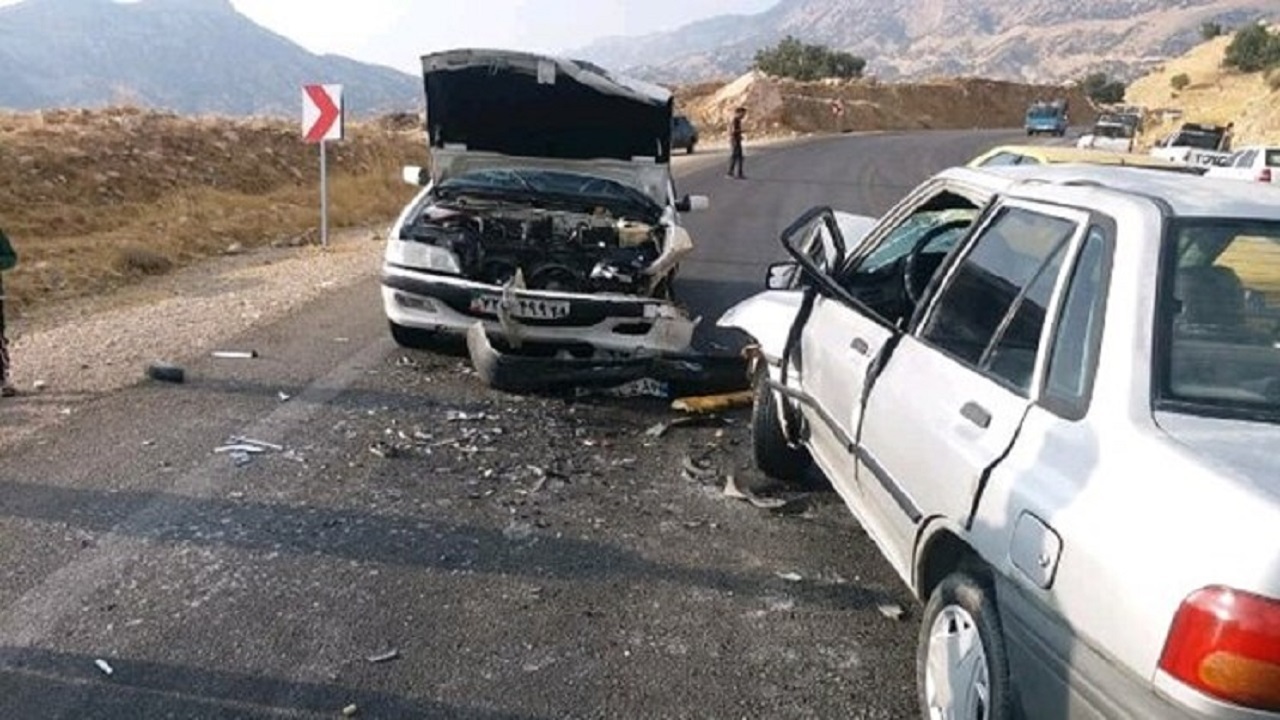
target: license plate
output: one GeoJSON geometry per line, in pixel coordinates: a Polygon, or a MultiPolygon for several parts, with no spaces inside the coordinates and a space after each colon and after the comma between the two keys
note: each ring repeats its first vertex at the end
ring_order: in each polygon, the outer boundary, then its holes
{"type": "MultiPolygon", "coordinates": [[[[512,298],[508,311],[510,317],[522,319],[554,320],[568,317],[570,313],[570,303],[566,301],[534,298],[512,298]]],[[[491,295],[478,295],[472,298],[470,307],[473,312],[495,315],[499,313],[504,301],[501,296],[491,295]]]]}

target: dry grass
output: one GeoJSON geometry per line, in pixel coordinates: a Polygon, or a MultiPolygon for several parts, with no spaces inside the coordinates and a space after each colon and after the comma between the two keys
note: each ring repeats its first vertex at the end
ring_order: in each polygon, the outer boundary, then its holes
{"type": "MultiPolygon", "coordinates": [[[[281,121],[188,118],[127,108],[102,111],[62,111],[0,116],[0,220],[20,254],[20,265],[5,278],[11,304],[19,310],[52,300],[101,293],[147,275],[159,274],[238,245],[249,248],[314,233],[319,224],[318,149],[301,141],[295,125],[281,121]]],[[[404,120],[349,126],[348,139],[330,146],[330,224],[334,229],[389,221],[414,191],[400,181],[399,166],[427,162],[421,131],[403,130],[404,120]]]]}

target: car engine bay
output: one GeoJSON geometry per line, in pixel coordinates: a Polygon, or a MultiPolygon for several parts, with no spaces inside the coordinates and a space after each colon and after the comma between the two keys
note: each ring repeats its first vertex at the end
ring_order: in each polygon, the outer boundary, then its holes
{"type": "Polygon", "coordinates": [[[523,204],[505,202],[475,204],[429,203],[412,222],[405,223],[400,236],[405,240],[426,243],[452,252],[461,275],[471,280],[499,286],[508,284],[518,276],[527,289],[579,293],[599,293],[652,294],[652,278],[644,272],[662,253],[663,227],[616,216],[602,207],[588,213],[567,209],[549,209],[523,204]]]}

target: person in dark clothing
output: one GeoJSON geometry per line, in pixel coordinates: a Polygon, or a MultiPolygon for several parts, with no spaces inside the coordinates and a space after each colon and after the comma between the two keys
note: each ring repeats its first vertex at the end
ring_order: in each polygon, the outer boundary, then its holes
{"type": "Polygon", "coordinates": [[[744,107],[737,107],[732,120],[730,137],[731,145],[731,157],[727,177],[744,178],[744,162],[742,122],[747,112],[744,107]]]}
{"type": "MultiPolygon", "coordinates": [[[[10,362],[7,339],[5,333],[3,276],[0,274],[0,397],[13,397],[17,392],[11,382],[10,371],[10,362]]],[[[0,229],[0,273],[12,269],[16,265],[17,257],[9,240],[4,232],[0,229]]]]}

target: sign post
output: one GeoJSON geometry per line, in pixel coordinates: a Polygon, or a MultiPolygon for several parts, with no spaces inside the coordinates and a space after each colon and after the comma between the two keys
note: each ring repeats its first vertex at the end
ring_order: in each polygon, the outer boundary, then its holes
{"type": "Polygon", "coordinates": [[[328,246],[328,194],[327,171],[327,141],[343,139],[344,127],[344,115],[342,89],[341,85],[328,85],[312,84],[303,86],[303,106],[302,129],[305,142],[318,144],[320,155],[320,178],[321,212],[320,236],[322,246],[328,246]]]}

